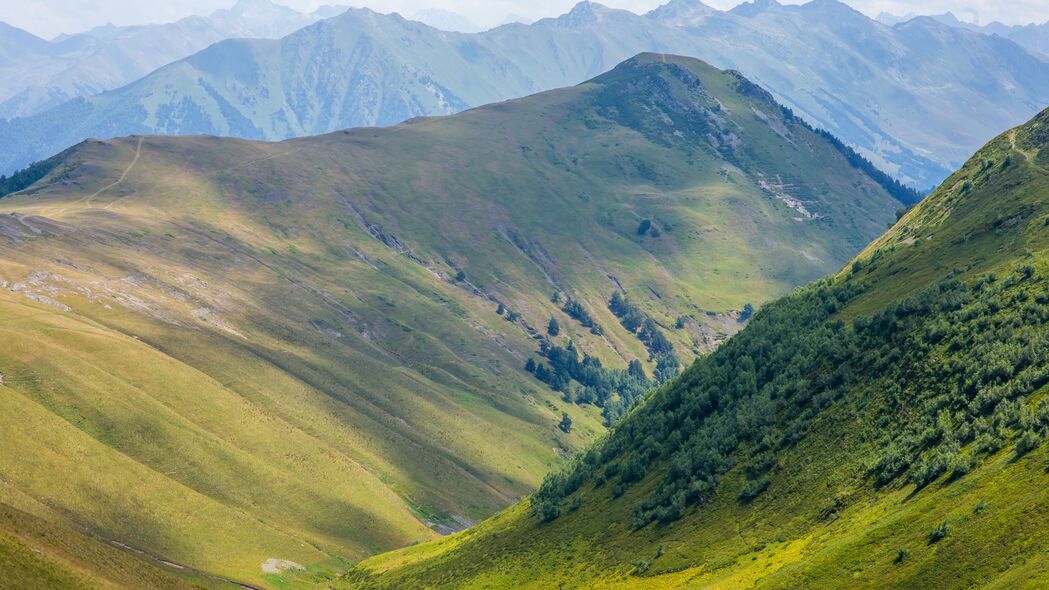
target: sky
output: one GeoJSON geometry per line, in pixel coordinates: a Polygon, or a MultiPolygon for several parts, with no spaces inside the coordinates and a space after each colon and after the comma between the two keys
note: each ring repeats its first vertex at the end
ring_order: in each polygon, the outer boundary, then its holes
{"type": "MultiPolygon", "coordinates": [[[[79,32],[109,22],[119,25],[168,22],[193,14],[207,14],[218,8],[228,8],[235,0],[0,0],[0,20],[27,30],[44,38],[51,38],[61,33],[79,32]]],[[[483,26],[493,26],[506,21],[511,16],[533,19],[561,14],[569,10],[576,0],[273,0],[303,11],[310,11],[324,4],[342,4],[368,7],[381,12],[398,12],[409,17],[424,9],[437,8],[456,12],[483,26]]],[[[1049,21],[1049,0],[844,0],[855,8],[872,16],[884,11],[896,14],[936,14],[951,11],[964,20],[983,24],[996,20],[1011,24],[1049,21]]],[[[601,0],[602,4],[641,13],[656,7],[667,0],[601,0]]],[[[738,4],[740,0],[705,0],[707,4],[723,10],[738,4]]],[[[800,0],[786,0],[796,4],[800,0]]]]}

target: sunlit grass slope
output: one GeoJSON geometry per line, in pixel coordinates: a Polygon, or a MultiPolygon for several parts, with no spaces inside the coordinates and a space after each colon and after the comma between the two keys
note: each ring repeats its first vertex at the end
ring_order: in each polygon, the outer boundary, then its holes
{"type": "Polygon", "coordinates": [[[343,579],[344,588],[1038,588],[1049,586],[1049,461],[1044,444],[1049,422],[1049,119],[1048,110],[1031,122],[996,139],[839,274],[766,306],[742,333],[650,398],[601,442],[532,497],[471,529],[448,538],[371,558],[343,579]]]}
{"type": "Polygon", "coordinates": [[[583,86],[388,129],[367,129],[275,144],[211,138],[136,138],[82,144],[66,153],[40,182],[0,201],[0,393],[5,401],[0,412],[0,501],[37,517],[191,567],[259,585],[284,583],[261,569],[270,558],[306,565],[359,558],[465,527],[526,496],[564,456],[596,440],[603,430],[599,408],[566,402],[522,369],[552,316],[565,326],[559,338],[617,368],[636,358],[652,369],[645,346],[608,311],[607,298],[620,288],[657,323],[685,361],[710,350],[738,328],[737,311],[837,268],[881,232],[901,204],[882,184],[848,162],[847,154],[779,109],[767,94],[740,77],[692,60],[646,54],[583,86]],[[550,301],[555,290],[591,311],[604,332],[586,329],[550,301]],[[564,411],[574,420],[570,433],[557,428],[564,411]],[[499,304],[521,316],[514,322],[496,313],[499,304]]]}
{"type": "Polygon", "coordinates": [[[49,590],[114,589],[127,588],[187,590],[204,587],[229,589],[236,588],[225,581],[189,571],[176,564],[161,566],[121,549],[6,506],[0,506],[0,564],[3,568],[0,588],[15,590],[31,588],[45,588],[49,590]]]}

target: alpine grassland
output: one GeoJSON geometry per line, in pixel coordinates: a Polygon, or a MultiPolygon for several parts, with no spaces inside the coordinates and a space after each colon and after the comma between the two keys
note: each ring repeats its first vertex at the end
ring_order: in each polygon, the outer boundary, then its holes
{"type": "Polygon", "coordinates": [[[837,273],[762,306],[744,330],[653,393],[598,441],[548,478],[529,499],[460,534],[365,560],[341,581],[346,588],[1041,588],[1049,584],[1049,456],[1044,445],[1049,427],[1049,119],[1048,111],[993,140],[934,192],[837,273]]]}
{"type": "MultiPolygon", "coordinates": [[[[738,73],[721,71],[695,60],[646,53],[585,84],[449,116],[271,144],[209,137],[136,137],[83,143],[9,181],[0,204],[0,445],[18,451],[0,453],[0,505],[68,532],[53,548],[17,541],[67,564],[73,575],[96,576],[77,546],[123,550],[131,559],[126,568],[148,567],[206,586],[221,578],[264,588],[332,577],[360,559],[463,529],[523,499],[571,457],[580,457],[649,390],[724,343],[745,324],[752,309],[839,268],[879,235],[916,194],[877,173],[846,147],[811,128],[738,73]],[[630,302],[627,312],[611,304],[616,293],[630,302]]],[[[623,489],[627,499],[656,484],[651,478],[623,489]]],[[[596,491],[578,510],[588,514],[605,493],[596,491]]]]}

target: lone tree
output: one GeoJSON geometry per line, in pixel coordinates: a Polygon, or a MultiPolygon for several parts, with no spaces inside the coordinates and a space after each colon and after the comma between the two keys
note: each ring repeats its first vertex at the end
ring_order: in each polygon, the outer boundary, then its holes
{"type": "Polygon", "coordinates": [[[548,334],[551,336],[558,336],[560,333],[560,329],[559,324],[555,318],[551,318],[548,327],[548,334]]]}
{"type": "Polygon", "coordinates": [[[505,313],[506,309],[503,303],[499,303],[496,312],[498,315],[502,315],[505,313]]]}
{"type": "Polygon", "coordinates": [[[754,314],[754,308],[752,304],[749,303],[745,304],[741,313],[738,321],[742,323],[748,321],[754,314]]]}
{"type": "Polygon", "coordinates": [[[572,421],[566,412],[562,412],[562,418],[558,426],[563,432],[567,434],[571,431],[572,425],[572,421]]]}

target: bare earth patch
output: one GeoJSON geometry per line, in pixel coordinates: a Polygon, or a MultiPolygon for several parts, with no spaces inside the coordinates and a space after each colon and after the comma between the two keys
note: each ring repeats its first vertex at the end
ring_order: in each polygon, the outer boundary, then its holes
{"type": "Polygon", "coordinates": [[[289,569],[298,570],[305,570],[304,566],[291,561],[273,558],[269,558],[261,565],[261,569],[264,574],[278,574],[289,569]]]}

